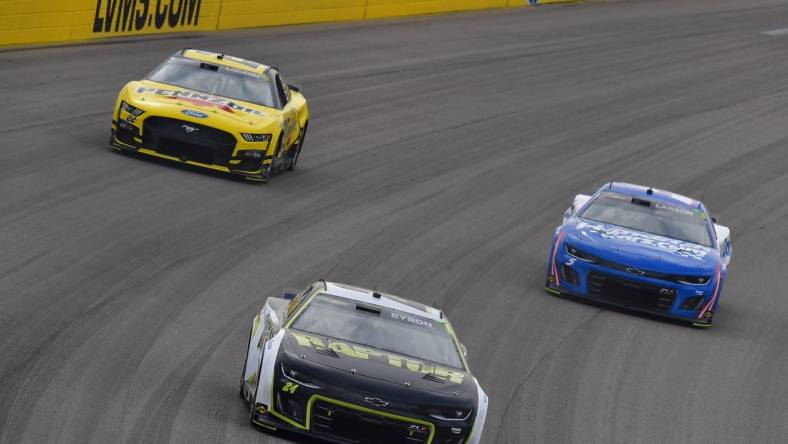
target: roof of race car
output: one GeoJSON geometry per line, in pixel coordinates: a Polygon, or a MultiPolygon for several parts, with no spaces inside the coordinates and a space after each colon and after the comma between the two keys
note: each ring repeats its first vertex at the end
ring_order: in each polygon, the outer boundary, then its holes
{"type": "Polygon", "coordinates": [[[700,202],[685,196],[667,191],[649,187],[621,182],[613,182],[603,186],[599,191],[607,191],[619,193],[651,201],[658,201],[675,206],[689,209],[693,208],[697,208],[700,202]],[[650,195],[648,190],[652,190],[650,195]]]}
{"type": "Polygon", "coordinates": [[[339,283],[329,282],[325,282],[327,294],[354,300],[367,304],[396,310],[434,320],[439,322],[443,320],[443,316],[440,310],[421,303],[396,296],[359,287],[339,283]],[[374,294],[380,294],[379,298],[375,297],[374,294]]]}
{"type": "Polygon", "coordinates": [[[213,64],[253,72],[258,74],[262,74],[270,67],[256,62],[225,54],[197,49],[184,49],[177,54],[180,56],[213,64]]]}

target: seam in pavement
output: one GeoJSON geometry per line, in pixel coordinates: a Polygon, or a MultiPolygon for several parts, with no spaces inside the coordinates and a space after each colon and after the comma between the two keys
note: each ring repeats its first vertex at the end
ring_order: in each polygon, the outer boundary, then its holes
{"type": "MultiPolygon", "coordinates": [[[[598,309],[595,313],[586,320],[574,328],[569,333],[562,337],[558,344],[551,349],[541,357],[537,363],[527,375],[516,386],[515,390],[512,391],[510,396],[503,411],[506,412],[510,409],[512,403],[516,396],[547,359],[560,349],[566,341],[568,339],[595,320],[603,311],[603,309],[598,309]]],[[[504,427],[499,427],[494,442],[499,442],[500,436],[504,429],[504,427]]]]}

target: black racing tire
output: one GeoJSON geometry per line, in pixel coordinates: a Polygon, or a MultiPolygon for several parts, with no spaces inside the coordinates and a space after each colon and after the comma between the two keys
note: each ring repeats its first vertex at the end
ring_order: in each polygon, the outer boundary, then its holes
{"type": "Polygon", "coordinates": [[[254,396],[250,396],[248,403],[249,411],[249,420],[252,425],[256,427],[258,425],[253,422],[254,417],[254,401],[255,397],[254,396]]]}
{"type": "Polygon", "coordinates": [[[254,393],[251,393],[247,402],[248,403],[249,413],[249,420],[252,425],[256,427],[258,425],[253,422],[254,415],[255,401],[257,394],[257,388],[256,386],[254,393]]]}
{"type": "Polygon", "coordinates": [[[242,398],[246,400],[244,392],[245,375],[248,358],[249,350],[249,345],[251,341],[253,328],[250,328],[247,343],[246,349],[245,356],[243,363],[241,374],[239,385],[239,394],[242,398]]]}
{"type": "Polygon", "coordinates": [[[709,317],[704,317],[703,322],[691,322],[691,326],[697,329],[707,329],[712,327],[714,319],[715,310],[716,306],[712,307],[711,311],[703,314],[711,313],[709,317]]]}
{"type": "Polygon", "coordinates": [[[301,145],[300,140],[299,142],[293,150],[294,152],[289,163],[287,168],[285,169],[288,171],[293,171],[295,168],[298,160],[299,154],[300,156],[301,145]]]}
{"type": "Polygon", "coordinates": [[[267,180],[279,173],[280,169],[277,158],[282,148],[282,140],[284,136],[284,133],[281,133],[275,149],[272,160],[266,179],[267,180]]]}
{"type": "Polygon", "coordinates": [[[701,323],[691,322],[691,321],[687,324],[692,328],[701,330],[711,328],[713,325],[713,321],[711,321],[707,323],[701,323]]]}
{"type": "Polygon", "coordinates": [[[308,122],[307,122],[301,132],[298,143],[296,147],[289,165],[287,169],[288,171],[292,171],[295,169],[301,153],[305,138],[308,126],[308,122]]]}
{"type": "Polygon", "coordinates": [[[257,178],[243,177],[244,180],[249,183],[259,184],[263,184],[267,183],[268,179],[269,178],[257,178]]]}
{"type": "Polygon", "coordinates": [[[255,387],[254,393],[250,394],[248,402],[249,408],[249,420],[252,425],[256,427],[258,425],[253,422],[254,414],[255,402],[260,385],[260,380],[262,363],[263,361],[262,356],[258,364],[257,377],[257,383],[255,387]]]}

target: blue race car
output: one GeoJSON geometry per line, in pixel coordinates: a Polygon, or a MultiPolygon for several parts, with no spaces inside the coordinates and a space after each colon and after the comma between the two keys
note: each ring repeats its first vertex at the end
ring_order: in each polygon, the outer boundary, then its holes
{"type": "Polygon", "coordinates": [[[710,327],[725,280],[732,253],[730,229],[716,224],[702,202],[669,192],[631,184],[611,182],[602,187],[592,196],[578,195],[564,214],[563,224],[555,230],[548,264],[546,290],[555,294],[565,294],[690,322],[697,327],[710,327]]]}

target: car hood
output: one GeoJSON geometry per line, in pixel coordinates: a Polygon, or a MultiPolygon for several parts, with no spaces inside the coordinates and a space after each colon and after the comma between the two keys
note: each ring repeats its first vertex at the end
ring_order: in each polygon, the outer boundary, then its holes
{"type": "Polygon", "coordinates": [[[266,126],[277,121],[279,114],[278,110],[247,102],[166,84],[145,80],[129,83],[126,88],[128,97],[139,107],[147,111],[156,112],[155,108],[162,110],[168,109],[175,113],[182,112],[188,116],[190,111],[204,115],[206,123],[212,120],[219,122],[209,124],[213,126],[221,126],[222,122],[240,124],[245,126],[256,127],[266,126]]]}
{"type": "Polygon", "coordinates": [[[712,273],[720,260],[717,251],[711,248],[658,235],[622,227],[579,219],[573,219],[562,227],[568,242],[592,255],[615,262],[644,268],[648,270],[681,274],[694,274],[700,271],[712,273]]]}
{"type": "Polygon", "coordinates": [[[475,383],[473,378],[468,372],[431,363],[425,361],[326,337],[288,329],[282,343],[286,351],[314,363],[323,365],[344,373],[360,375],[407,387],[454,396],[465,394],[475,383]]]}

